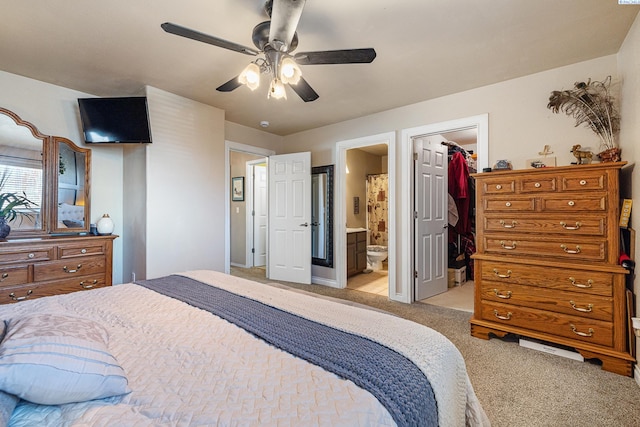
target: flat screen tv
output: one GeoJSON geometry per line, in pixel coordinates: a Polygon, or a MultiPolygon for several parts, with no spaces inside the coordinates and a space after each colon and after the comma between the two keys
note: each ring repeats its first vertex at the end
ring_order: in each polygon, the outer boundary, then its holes
{"type": "Polygon", "coordinates": [[[146,97],[119,97],[117,98],[79,98],[78,101],[85,142],[90,143],[152,143],[148,114],[147,101],[146,97]]]}

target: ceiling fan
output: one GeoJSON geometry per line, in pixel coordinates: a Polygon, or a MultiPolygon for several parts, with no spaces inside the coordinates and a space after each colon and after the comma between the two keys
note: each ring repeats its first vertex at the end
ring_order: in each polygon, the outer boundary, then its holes
{"type": "Polygon", "coordinates": [[[260,74],[269,74],[271,79],[268,98],[286,98],[285,84],[288,84],[301,99],[307,102],[316,100],[319,96],[301,75],[300,65],[370,63],[376,58],[376,51],[372,48],[320,51],[292,53],[298,45],[298,38],[296,30],[306,0],[266,0],[265,10],[271,19],[254,26],[252,39],[257,49],[248,47],[168,22],[161,24],[162,29],[166,32],[252,56],[259,56],[242,71],[240,75],[219,86],[216,90],[223,92],[230,92],[244,84],[253,91],[259,86],[260,74]]]}

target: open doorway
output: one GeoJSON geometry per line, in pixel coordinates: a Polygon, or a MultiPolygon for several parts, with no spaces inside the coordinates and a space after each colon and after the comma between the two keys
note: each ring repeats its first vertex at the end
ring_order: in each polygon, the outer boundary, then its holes
{"type": "Polygon", "coordinates": [[[400,224],[407,227],[409,235],[413,237],[402,242],[408,256],[403,260],[406,270],[401,268],[401,274],[412,286],[407,291],[407,302],[416,301],[423,297],[446,293],[449,288],[448,275],[448,210],[447,195],[448,191],[447,154],[447,146],[454,146],[459,149],[473,151],[473,159],[469,159],[477,170],[481,170],[488,161],[488,114],[404,130],[401,162],[412,172],[403,176],[402,187],[403,202],[400,208],[403,220],[400,224]],[[420,144],[429,145],[424,152],[440,152],[439,156],[433,157],[431,162],[425,159],[422,163],[416,160],[420,155],[415,148],[420,144]],[[422,228],[420,218],[437,218],[441,223],[437,232],[422,228]],[[438,173],[420,175],[417,168],[425,165],[432,166],[437,164],[443,167],[438,173]],[[419,251],[425,242],[440,242],[427,250],[419,251]],[[430,183],[445,180],[445,187],[435,187],[430,183]],[[429,184],[420,188],[417,176],[429,184]],[[441,201],[437,206],[435,201],[441,201]],[[457,138],[460,142],[453,141],[457,138]]]}
{"type": "MultiPolygon", "coordinates": [[[[250,277],[258,281],[266,281],[266,269],[262,266],[254,266],[255,262],[252,251],[254,239],[254,228],[252,219],[252,214],[255,198],[253,179],[250,175],[255,165],[266,164],[264,159],[276,153],[274,151],[238,143],[226,141],[226,171],[225,175],[226,185],[225,247],[225,273],[234,274],[234,270],[242,269],[241,276],[250,277]],[[232,188],[238,188],[242,190],[240,195],[232,193],[232,188]]],[[[269,221],[265,217],[263,221],[269,221]]]]}

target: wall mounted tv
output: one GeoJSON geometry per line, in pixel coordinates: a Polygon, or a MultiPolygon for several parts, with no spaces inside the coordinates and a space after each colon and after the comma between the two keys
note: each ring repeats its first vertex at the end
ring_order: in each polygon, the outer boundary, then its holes
{"type": "Polygon", "coordinates": [[[79,98],[78,101],[85,142],[90,143],[152,143],[146,97],[119,97],[117,98],[79,98]]]}

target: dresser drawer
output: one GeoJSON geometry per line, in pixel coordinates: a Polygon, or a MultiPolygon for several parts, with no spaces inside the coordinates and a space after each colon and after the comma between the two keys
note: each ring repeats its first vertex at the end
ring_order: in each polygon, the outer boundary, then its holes
{"type": "Polygon", "coordinates": [[[510,194],[515,193],[516,189],[516,182],[515,178],[511,177],[501,177],[497,178],[490,178],[482,180],[479,188],[478,188],[481,194],[510,194]]]}
{"type": "MultiPolygon", "coordinates": [[[[539,203],[541,212],[580,212],[604,212],[607,208],[607,197],[604,195],[589,196],[581,195],[579,197],[545,198],[541,198],[539,203]]],[[[573,220],[578,221],[581,220],[577,215],[573,220]]]]}
{"type": "Polygon", "coordinates": [[[494,282],[483,281],[480,291],[483,300],[498,302],[533,308],[606,321],[612,321],[613,315],[613,298],[576,292],[560,291],[546,288],[494,282]]]}
{"type": "Polygon", "coordinates": [[[560,238],[536,238],[532,236],[505,235],[507,236],[485,236],[483,239],[483,246],[486,253],[495,253],[514,256],[525,256],[548,257],[556,259],[569,259],[586,261],[603,262],[606,260],[606,255],[607,241],[598,239],[580,240],[568,238],[564,239],[560,238]]]}
{"type": "Polygon", "coordinates": [[[548,288],[560,291],[570,291],[609,297],[613,296],[613,275],[609,273],[566,268],[541,267],[524,264],[503,262],[482,261],[480,266],[482,280],[504,283],[518,284],[548,288]]]}
{"type": "Polygon", "coordinates": [[[583,218],[576,220],[574,215],[557,215],[534,216],[526,217],[522,215],[515,216],[509,215],[493,215],[482,217],[485,232],[507,232],[538,233],[548,233],[572,235],[604,236],[606,231],[606,221],[604,217],[594,218],[583,218]]]}
{"type": "Polygon", "coordinates": [[[564,176],[562,179],[561,191],[573,191],[596,190],[604,190],[607,188],[606,175],[604,172],[592,172],[590,173],[581,173],[576,175],[564,176]]]}
{"type": "Polygon", "coordinates": [[[98,242],[86,242],[80,245],[80,244],[58,245],[58,259],[64,259],[76,257],[81,257],[95,255],[105,255],[105,247],[104,243],[98,242]]]}
{"type": "Polygon", "coordinates": [[[6,267],[0,268],[0,288],[9,286],[13,286],[28,283],[29,279],[28,266],[24,266],[6,267]]]}
{"type": "Polygon", "coordinates": [[[609,347],[613,346],[613,323],[569,315],[508,304],[493,303],[488,301],[482,303],[481,314],[483,319],[496,323],[550,334],[580,341],[609,347]]]}
{"type": "Polygon", "coordinates": [[[50,247],[36,248],[33,247],[29,248],[24,248],[14,249],[10,251],[6,251],[0,252],[0,264],[32,262],[47,261],[54,259],[55,257],[54,247],[50,247]]]}
{"type": "Polygon", "coordinates": [[[535,198],[512,197],[510,198],[499,198],[489,197],[482,200],[482,207],[485,212],[535,212],[536,208],[535,198]]]}
{"type": "Polygon", "coordinates": [[[104,274],[106,264],[106,260],[104,256],[93,256],[89,257],[34,264],[34,282],[47,281],[58,279],[70,279],[76,276],[85,276],[95,274],[104,274]]]}
{"type": "Polygon", "coordinates": [[[0,304],[14,303],[49,296],[51,296],[92,289],[106,286],[104,275],[98,275],[76,281],[71,280],[54,282],[42,284],[35,284],[35,283],[17,286],[0,288],[0,304]]]}
{"type": "Polygon", "coordinates": [[[557,181],[556,177],[548,176],[540,177],[524,178],[519,178],[517,179],[519,191],[522,193],[531,193],[542,192],[546,193],[551,192],[555,192],[557,189],[557,181]]]}

